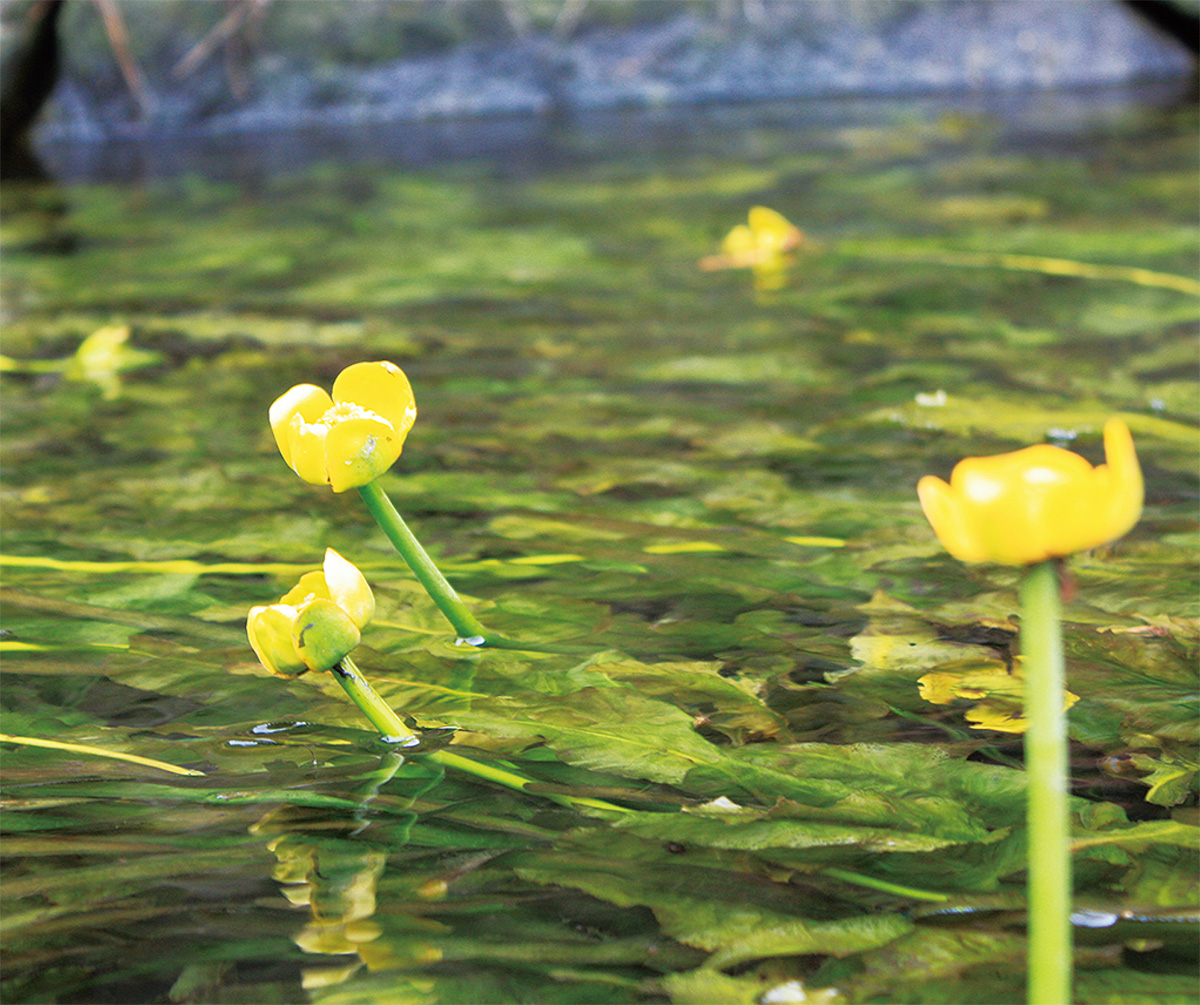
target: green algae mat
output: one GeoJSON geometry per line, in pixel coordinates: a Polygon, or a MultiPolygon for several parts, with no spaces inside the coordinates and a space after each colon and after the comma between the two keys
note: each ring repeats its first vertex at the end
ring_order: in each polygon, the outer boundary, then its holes
{"type": "Polygon", "coordinates": [[[1021,735],[971,726],[981,705],[1014,713],[1019,569],[951,560],[922,516],[914,485],[965,457],[1050,441],[1100,462],[1104,421],[1119,415],[1131,428],[1147,485],[1142,521],[1120,541],[1070,559],[1065,608],[1075,885],[1075,1000],[1082,1003],[1192,1003],[1197,997],[1197,657],[1199,653],[1196,111],[1133,110],[1063,136],[1021,134],[989,116],[929,115],[913,107],[869,125],[757,131],[734,142],[519,175],[461,163],[428,173],[327,164],[252,183],[177,180],[4,192],[2,727],[3,1000],[7,1002],[626,1003],[1015,1003],[1025,1000],[1025,817],[1021,735]],[[521,648],[464,647],[354,497],[301,483],[281,461],[266,419],[271,401],[298,382],[322,385],[356,360],[392,360],[410,377],[419,416],[383,486],[473,612],[521,648]],[[248,608],[278,600],[332,546],[365,572],[378,605],[354,660],[422,741],[401,751],[383,744],[327,673],[281,681],[261,669],[244,634],[248,608]],[[719,260],[722,239],[756,204],[774,208],[804,232],[779,270],[719,260]],[[441,749],[533,780],[515,792],[427,756],[441,749]],[[945,703],[927,701],[918,681],[933,673],[945,703]]]}

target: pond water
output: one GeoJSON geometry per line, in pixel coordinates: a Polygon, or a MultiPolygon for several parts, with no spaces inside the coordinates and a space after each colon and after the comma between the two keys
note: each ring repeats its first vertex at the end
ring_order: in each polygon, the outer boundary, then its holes
{"type": "Polygon", "coordinates": [[[470,156],[418,169],[381,158],[176,174],[4,192],[3,579],[3,795],[5,1002],[1014,1002],[1023,1000],[1023,778],[1019,735],[969,728],[970,700],[933,706],[917,690],[927,672],[983,676],[1002,707],[1017,628],[1016,569],[958,564],[942,551],[917,506],[915,481],[964,457],[1050,440],[1101,460],[1100,427],[1114,413],[1130,424],[1147,479],[1145,516],[1121,542],[1072,559],[1067,619],[1078,909],[1077,1002],[1194,1002],[1196,987],[1197,546],[1197,110],[1060,95],[1012,117],[995,108],[916,102],[702,125],[673,147],[633,116],[614,157],[579,133],[574,156],[522,161],[470,156]],[[329,383],[346,364],[391,359],[410,375],[420,415],[384,488],[479,619],[529,649],[464,648],[356,498],[301,483],[281,462],[266,421],[269,403],[297,382],[329,383]],[[424,739],[400,754],[382,744],[328,674],[277,680],[258,667],[243,633],[248,607],[277,600],[331,546],[364,568],[379,603],[355,662],[424,739]],[[698,268],[754,204],[785,213],[809,238],[782,275],[698,268]],[[427,758],[440,748],[535,780],[517,792],[427,758]],[[108,350],[76,353],[87,335],[115,327],[108,350]],[[563,805],[564,795],[604,800],[621,811],[563,805]]]}

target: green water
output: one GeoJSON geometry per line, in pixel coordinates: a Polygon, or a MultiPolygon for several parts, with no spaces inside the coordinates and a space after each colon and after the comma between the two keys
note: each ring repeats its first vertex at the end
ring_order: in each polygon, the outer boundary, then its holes
{"type": "Polygon", "coordinates": [[[920,514],[914,483],[962,458],[1050,439],[1100,461],[1099,427],[1117,412],[1131,425],[1148,484],[1144,518],[1120,543],[1074,558],[1067,622],[1078,904],[1117,923],[1078,929],[1078,1002],[1194,1002],[1196,994],[1197,346],[1196,112],[1130,111],[1064,137],[1018,135],[990,115],[935,114],[912,107],[869,126],[744,133],[740,139],[516,175],[466,163],[423,172],[326,164],[251,183],[175,180],[5,192],[3,429],[3,733],[155,759],[199,775],[20,742],[2,744],[5,1002],[679,1002],[1015,1002],[1023,1000],[1023,808],[1020,737],[967,728],[968,701],[937,707],[917,694],[923,674],[1003,667],[1015,644],[1017,571],[950,560],[920,514]],[[275,396],[362,359],[392,359],[410,375],[420,416],[384,487],[447,575],[487,626],[547,651],[464,650],[357,501],[299,482],[278,458],[265,417],[275,396]],[[276,600],[330,545],[363,567],[379,603],[355,661],[425,739],[538,781],[519,794],[383,747],[328,675],[283,682],[259,670],[243,634],[247,608],[276,600]],[[780,290],[756,292],[750,273],[696,267],[755,203],[779,209],[818,242],[792,265],[780,290]],[[107,371],[68,364],[84,336],[112,324],[131,326],[128,354],[107,371]],[[565,793],[604,799],[637,812],[585,815],[545,797],[565,793]],[[1054,275],[1027,256],[1114,268],[1054,275]]]}

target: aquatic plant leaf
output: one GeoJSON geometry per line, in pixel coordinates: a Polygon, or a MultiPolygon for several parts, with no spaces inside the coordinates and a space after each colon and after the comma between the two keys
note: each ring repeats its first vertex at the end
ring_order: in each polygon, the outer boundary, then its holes
{"type": "MultiPolygon", "coordinates": [[[[1019,442],[1037,442],[1045,438],[1072,439],[1081,434],[1098,434],[1113,413],[1112,408],[1101,403],[1077,402],[1056,407],[1032,409],[1027,404],[995,397],[973,396],[952,396],[932,402],[914,401],[900,408],[883,410],[872,415],[875,420],[903,423],[914,428],[938,429],[962,435],[986,435],[1019,442]]],[[[1152,415],[1119,412],[1135,436],[1154,437],[1173,445],[1194,448],[1200,437],[1200,432],[1193,426],[1152,415]]]]}
{"type": "Polygon", "coordinates": [[[91,756],[105,757],[154,768],[176,774],[202,775],[202,772],[147,758],[136,755],[109,750],[89,745],[74,744],[43,738],[0,734],[0,742],[15,743],[30,746],[62,750],[67,752],[85,754],[91,756]]]}
{"type": "Polygon", "coordinates": [[[662,985],[675,1005],[708,1005],[717,1001],[731,1005],[756,1005],[763,997],[763,983],[756,977],[733,977],[707,966],[688,971],[670,974],[662,979],[662,985]]]}
{"type": "Polygon", "coordinates": [[[669,866],[660,859],[655,870],[644,861],[575,854],[545,855],[517,866],[517,873],[533,882],[570,886],[622,906],[642,905],[651,908],[665,932],[680,941],[715,953],[709,963],[723,967],[758,958],[777,955],[816,954],[842,955],[885,944],[910,930],[913,923],[897,915],[875,914],[834,921],[817,921],[779,910],[786,902],[798,906],[784,889],[751,876],[693,867],[669,866]]]}
{"type": "Polygon", "coordinates": [[[1195,999],[1196,983],[1194,975],[1175,973],[1145,973],[1128,966],[1117,969],[1080,969],[1075,976],[1074,993],[1080,1001],[1096,1002],[1105,1005],[1136,1005],[1140,1002],[1152,1002],[1156,1005],[1187,1005],[1195,999]]]}
{"type": "MultiPolygon", "coordinates": [[[[943,848],[957,842],[931,835],[872,827],[840,825],[821,821],[799,820],[742,807],[724,807],[710,803],[688,808],[684,813],[642,813],[622,819],[616,824],[620,829],[644,838],[712,848],[749,851],[846,847],[875,852],[925,852],[943,848]]],[[[786,804],[778,808],[782,815],[794,808],[794,804],[786,804]]]]}
{"type": "Polygon", "coordinates": [[[986,840],[990,828],[1006,826],[1022,819],[1024,780],[1020,772],[954,760],[935,748],[907,745],[835,745],[804,743],[763,750],[751,747],[723,751],[719,764],[693,768],[687,779],[690,789],[717,798],[724,796],[739,804],[756,803],[767,807],[786,799],[789,814],[798,817],[921,831],[951,841],[986,840]]]}
{"type": "Polygon", "coordinates": [[[494,698],[485,709],[477,705],[455,717],[458,725],[499,736],[518,737],[545,742],[569,763],[628,777],[663,782],[679,782],[694,765],[718,762],[718,750],[695,733],[692,718],[674,706],[645,697],[633,689],[588,687],[571,693],[569,700],[540,700],[534,696],[494,698]]]}
{"type": "Polygon", "coordinates": [[[1107,845],[1114,845],[1133,850],[1142,850],[1155,845],[1168,845],[1194,849],[1200,846],[1200,827],[1171,820],[1146,821],[1122,828],[1110,829],[1089,833],[1076,833],[1072,835],[1072,849],[1081,849],[1107,845]]]}
{"type": "Polygon", "coordinates": [[[736,742],[742,742],[751,737],[759,739],[778,735],[785,728],[784,719],[768,707],[756,693],[758,689],[751,683],[731,680],[720,675],[720,666],[714,663],[671,661],[652,664],[630,659],[602,658],[592,666],[605,676],[634,687],[642,694],[668,701],[689,711],[707,726],[724,734],[736,742]]]}
{"type": "Polygon", "coordinates": [[[735,937],[718,947],[708,962],[714,967],[727,968],[752,960],[775,956],[810,955],[830,955],[840,957],[881,948],[912,930],[912,922],[898,914],[878,913],[840,920],[811,922],[798,919],[783,921],[776,919],[758,919],[741,937],[735,937]]]}
{"type": "MultiPolygon", "coordinates": [[[[844,988],[857,998],[866,999],[877,996],[894,999],[913,990],[950,980],[976,967],[988,966],[990,976],[999,977],[998,985],[994,983],[990,991],[995,996],[997,987],[1019,989],[1023,983],[1023,962],[1026,949],[1024,939],[1016,934],[981,931],[948,931],[926,928],[915,928],[861,960],[854,969],[834,964],[822,968],[813,980],[817,983],[830,983],[844,988]]],[[[994,1000],[1015,1000],[1001,992],[994,1000]]]]}
{"type": "Polygon", "coordinates": [[[1200,766],[1182,756],[1177,759],[1169,753],[1160,759],[1144,754],[1135,753],[1129,758],[1136,768],[1147,773],[1140,778],[1141,783],[1150,787],[1146,795],[1147,802],[1163,806],[1175,806],[1188,800],[1200,787],[1200,766]]]}

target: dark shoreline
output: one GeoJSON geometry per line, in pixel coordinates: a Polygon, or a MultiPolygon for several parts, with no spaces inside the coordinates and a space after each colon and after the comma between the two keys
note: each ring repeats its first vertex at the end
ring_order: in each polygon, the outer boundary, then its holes
{"type": "Polygon", "coordinates": [[[375,165],[421,170],[440,165],[478,163],[512,174],[537,174],[570,164],[618,157],[652,159],[661,153],[709,152],[716,144],[739,148],[757,129],[786,130],[809,143],[843,129],[882,126],[901,118],[930,122],[943,115],[960,115],[974,124],[970,128],[1019,136],[1024,143],[1036,143],[1040,135],[1060,142],[1063,135],[1118,121],[1132,108],[1173,107],[1192,98],[1186,77],[1130,85],[1035,91],[1003,90],[965,94],[843,95],[788,101],[748,101],[586,111],[569,115],[519,114],[464,117],[415,122],[409,120],[274,127],[254,133],[193,131],[87,140],[40,137],[36,147],[56,181],[66,184],[123,181],[162,181],[189,173],[219,181],[251,181],[298,171],[333,160],[344,166],[375,165]]]}

